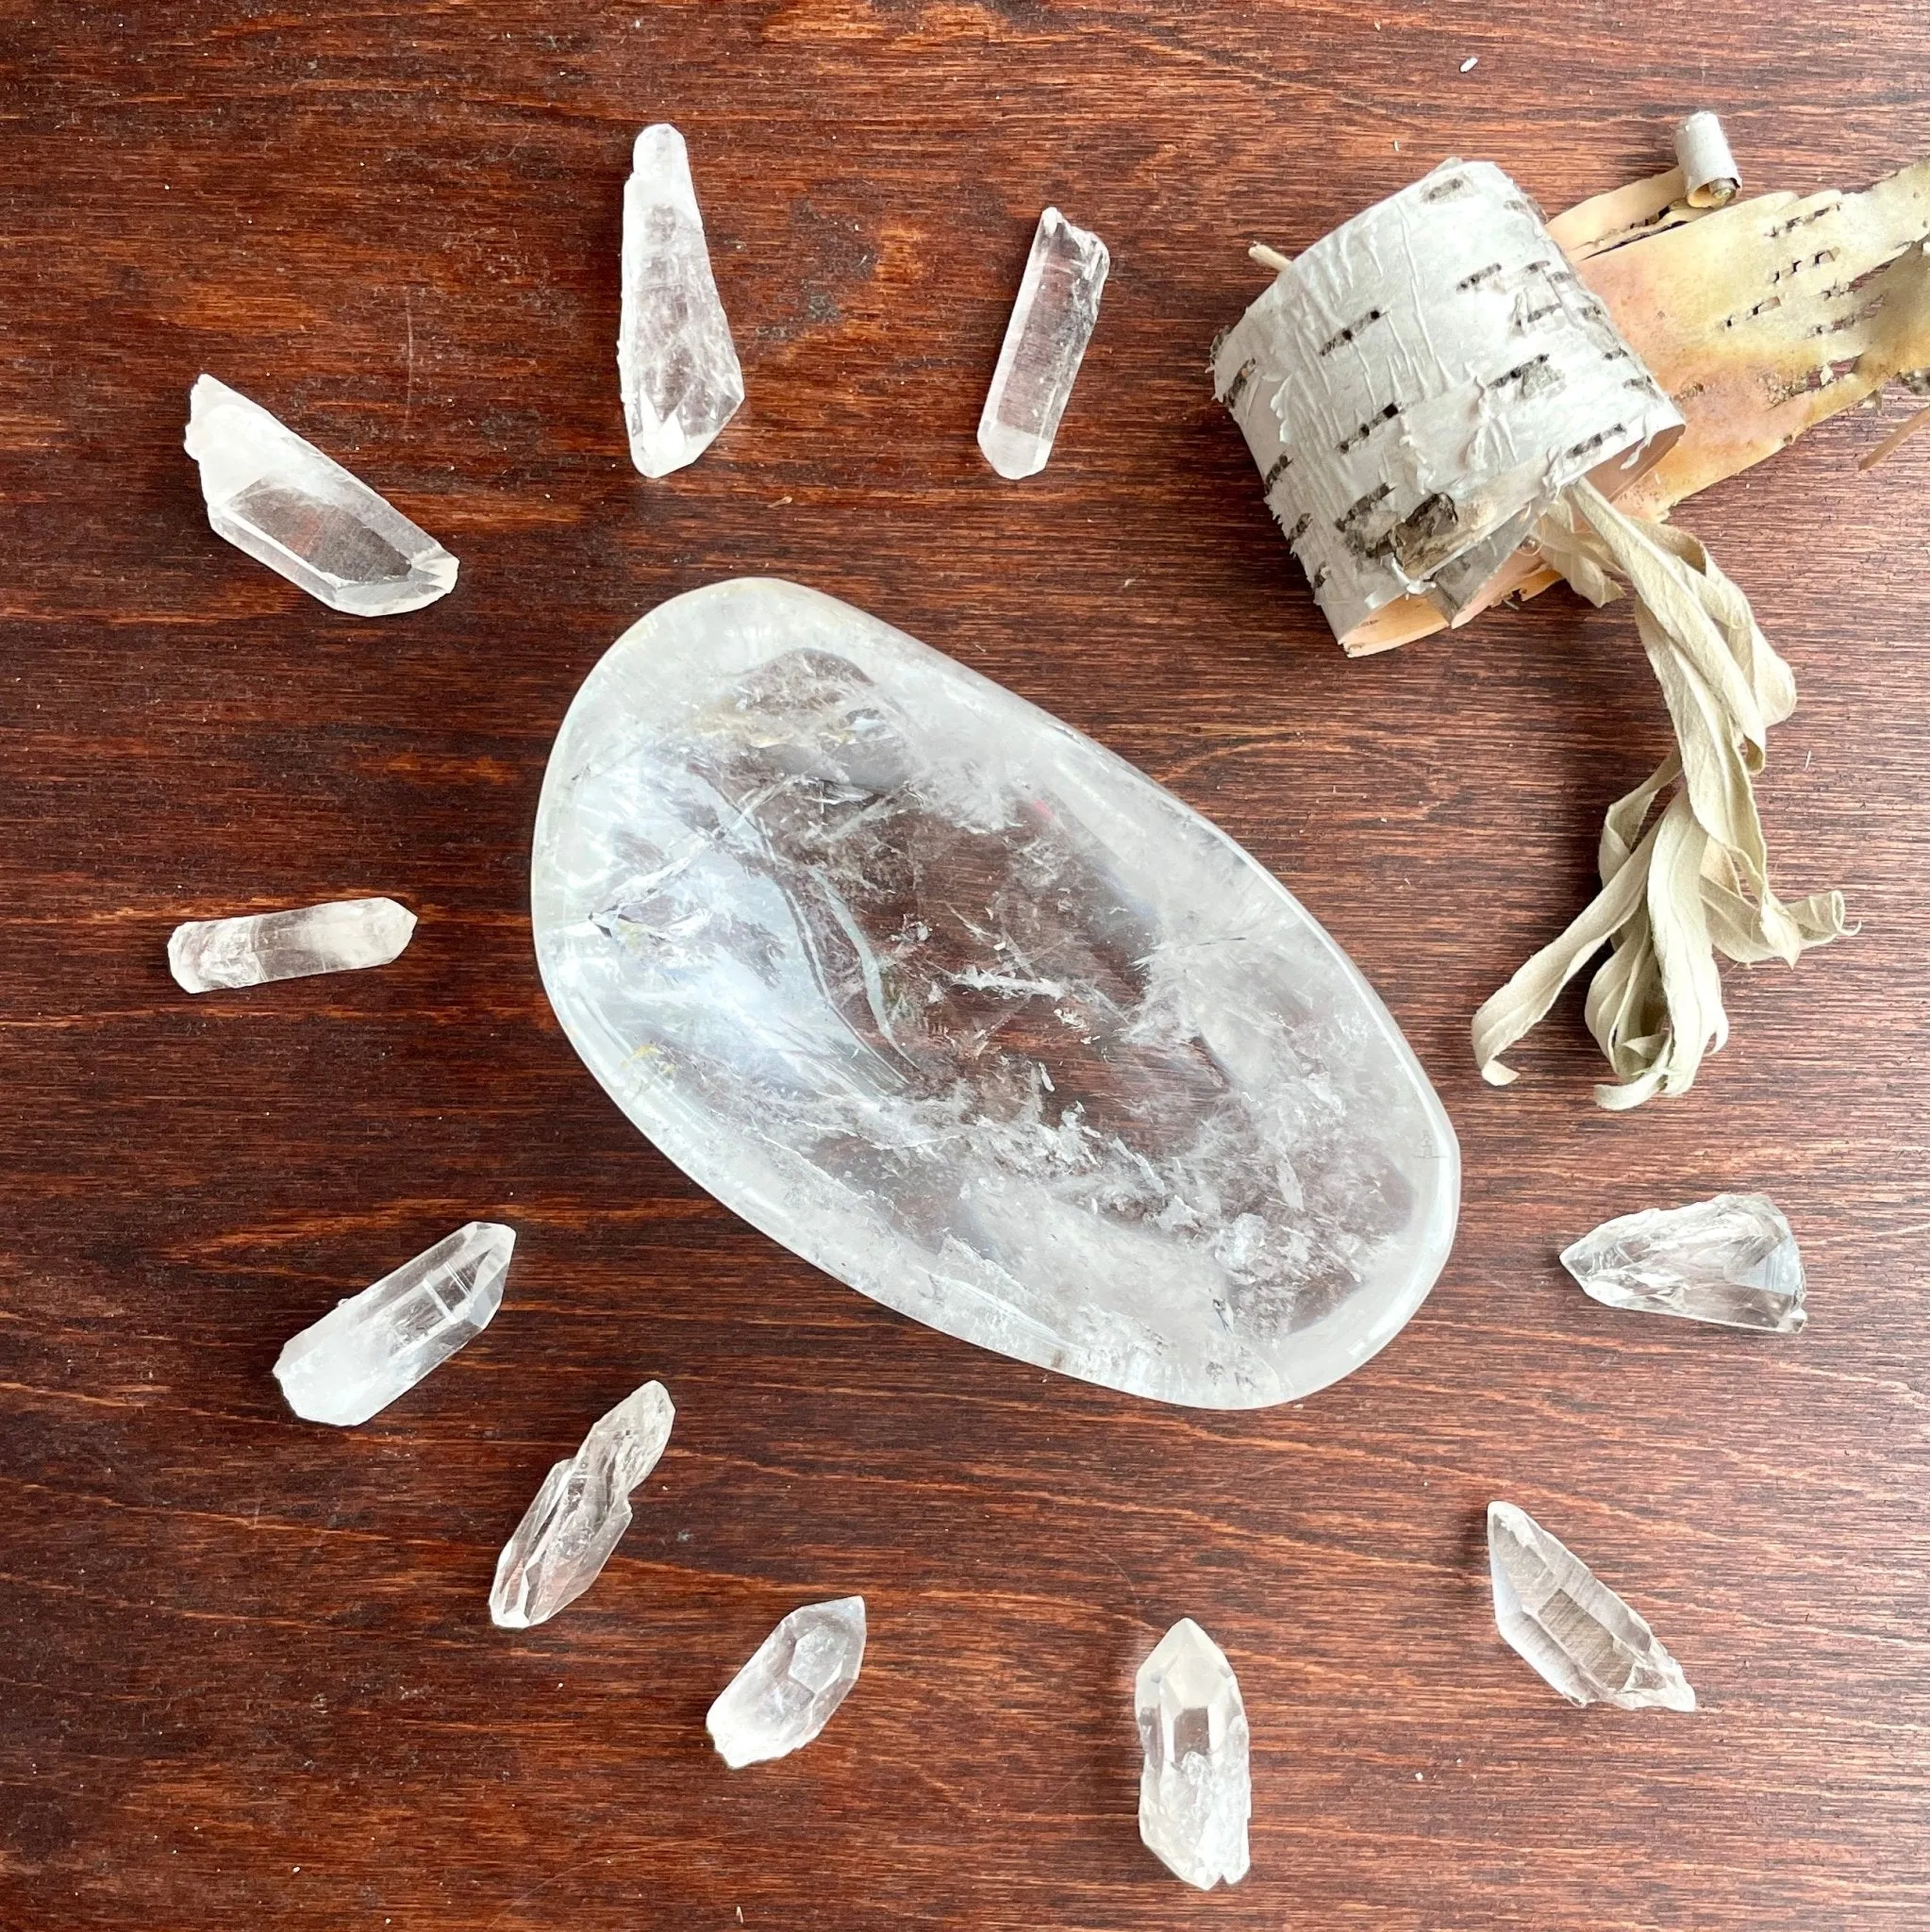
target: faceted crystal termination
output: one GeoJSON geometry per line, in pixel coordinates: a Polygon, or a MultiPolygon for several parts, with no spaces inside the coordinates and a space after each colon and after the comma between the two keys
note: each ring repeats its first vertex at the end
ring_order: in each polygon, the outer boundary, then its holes
{"type": "Polygon", "coordinates": [[[574,1457],[557,1461],[500,1557],[491,1598],[491,1620],[500,1627],[522,1628],[546,1621],[586,1591],[601,1572],[630,1522],[629,1493],[650,1474],[666,1446],[675,1413],[663,1385],[650,1381],[615,1407],[593,1425],[574,1457]]]}
{"type": "Polygon", "coordinates": [[[1678,1664],[1656,1639],[1647,1623],[1559,1541],[1519,1507],[1498,1501],[1489,1507],[1489,1541],[1496,1620],[1502,1637],[1558,1692],[1577,1705],[1606,1702],[1625,1709],[1658,1707],[1692,1711],[1697,1701],[1678,1664]]]}
{"type": "Polygon", "coordinates": [[[697,459],[744,401],[742,374],[714,279],[684,139],[675,127],[662,123],[643,129],[635,142],[633,169],[624,192],[619,351],[620,383],[633,460],[645,476],[660,477],[697,459]]]}
{"type": "Polygon", "coordinates": [[[861,1595],[805,1606],[784,1618],[709,1709],[707,1724],[716,1749],[732,1769],[786,1756],[813,1741],[847,1696],[859,1675],[866,1638],[865,1604],[861,1595]]]}
{"type": "Polygon", "coordinates": [[[1589,1296],[1610,1307],[1666,1314],[1756,1332],[1794,1334],[1805,1325],[1805,1275],[1797,1243],[1784,1214],[1764,1195],[1725,1193],[1675,1209],[1649,1209],[1609,1221],[1564,1251],[1562,1262],[1589,1296]]]}
{"type": "Polygon", "coordinates": [[[369,618],[416,609],[446,594],[458,579],[458,559],[351,473],[244,396],[204,373],[192,387],[185,449],[197,461],[210,524],[218,534],[334,609],[369,618]]]}
{"type": "Polygon", "coordinates": [[[373,897],[265,914],[184,923],[175,929],[168,943],[170,969],[176,982],[190,993],[247,987],[296,977],[382,966],[395,959],[408,945],[417,924],[416,915],[391,898],[373,897]]]}
{"type": "Polygon", "coordinates": [[[1041,214],[981,418],[977,440],[986,459],[1001,476],[1017,480],[1044,468],[1098,315],[1100,298],[1109,266],[1109,254],[1098,236],[1068,223],[1057,208],[1048,207],[1041,214]]]}
{"type": "Polygon", "coordinates": [[[364,1422],[412,1388],[488,1326],[499,1306],[516,1234],[507,1225],[472,1222],[335,1308],[288,1341],[274,1370],[292,1410],[306,1419],[343,1427],[364,1422]]]}
{"type": "Polygon", "coordinates": [[[1173,1626],[1140,1669],[1136,1682],[1137,1718],[1144,1753],[1139,1824],[1144,1844],[1179,1877],[1201,1890],[1238,1883],[1249,1871],[1248,1824],[1251,1808],[1249,1730],[1237,1677],[1221,1650],[1195,1622],[1185,1618],[1173,1626]]]}

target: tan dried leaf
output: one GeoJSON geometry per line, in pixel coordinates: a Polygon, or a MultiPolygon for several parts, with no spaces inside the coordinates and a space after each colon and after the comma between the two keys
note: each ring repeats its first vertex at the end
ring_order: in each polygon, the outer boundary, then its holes
{"type": "Polygon", "coordinates": [[[1715,953],[1750,964],[1775,958],[1793,964],[1803,951],[1846,933],[1841,895],[1822,893],[1787,907],[1773,893],[1752,781],[1763,766],[1768,727],[1787,717],[1796,702],[1792,676],[1758,629],[1746,599],[1688,532],[1630,517],[1586,482],[1574,485],[1537,528],[1539,553],[1591,602],[1606,603],[1625,586],[1677,735],[1678,750],[1606,814],[1600,844],[1601,891],[1560,937],[1531,958],[1473,1018],[1474,1052],[1485,1079],[1501,1086],[1516,1077],[1500,1057],[1547,1012],[1564,985],[1607,942],[1613,949],[1590,986],[1586,1018],[1616,1077],[1595,1092],[1601,1106],[1618,1110],[1690,1087],[1703,1058],[1728,1037],[1715,953]],[[1655,805],[1673,787],[1672,797],[1651,824],[1655,805]]]}

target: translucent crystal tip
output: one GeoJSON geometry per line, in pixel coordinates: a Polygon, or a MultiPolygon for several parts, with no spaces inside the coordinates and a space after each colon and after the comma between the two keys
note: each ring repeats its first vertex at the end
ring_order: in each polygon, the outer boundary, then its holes
{"type": "Polygon", "coordinates": [[[866,1610],[861,1595],[805,1606],[784,1618],[710,1707],[706,1723],[716,1749],[732,1770],[785,1756],[813,1741],[844,1700],[859,1675],[866,1641],[866,1610]]]}
{"type": "Polygon", "coordinates": [[[177,984],[190,993],[247,987],[298,977],[377,967],[391,962],[406,949],[417,924],[416,914],[391,898],[375,897],[325,903],[285,911],[185,923],[174,928],[168,946],[170,970],[177,984]]]}
{"type": "Polygon", "coordinates": [[[284,1345],[274,1371],[291,1409],[305,1419],[345,1427],[366,1421],[416,1385],[483,1330],[498,1309],[516,1236],[507,1225],[473,1221],[357,1294],[347,1298],[284,1345]]]}
{"type": "Polygon", "coordinates": [[[688,175],[688,150],[685,138],[673,124],[659,123],[645,127],[638,135],[633,144],[633,168],[638,171],[646,171],[668,166],[681,168],[688,175]]]}
{"type": "Polygon", "coordinates": [[[1172,1627],[1140,1667],[1136,1679],[1136,1716],[1144,1752],[1139,1823],[1143,1842],[1177,1877],[1202,1890],[1240,1881],[1249,1870],[1248,1827],[1251,1810],[1250,1734],[1237,1677],[1220,1647],[1192,1619],[1182,1619],[1172,1627]]]}
{"type": "Polygon", "coordinates": [[[1505,1641],[1552,1687],[1574,1704],[1607,1703],[1624,1709],[1661,1707],[1686,1711],[1696,1709],[1696,1698],[1681,1669],[1641,1616],[1598,1578],[1574,1554],[1517,1506],[1495,1500],[1488,1509],[1490,1573],[1497,1626],[1505,1641]]]}
{"type": "Polygon", "coordinates": [[[448,551],[347,469],[245,396],[204,372],[192,386],[185,448],[197,463],[210,525],[221,537],[336,610],[369,618],[419,608],[446,593],[456,582],[458,562],[448,551]]]}
{"type": "Polygon", "coordinates": [[[651,1381],[636,1391],[593,1424],[574,1456],[555,1463],[499,1558],[491,1598],[491,1619],[500,1627],[522,1628],[548,1620],[587,1590],[604,1568],[631,1520],[629,1494],[653,1470],[667,1445],[675,1412],[663,1385],[651,1381]]]}
{"type": "Polygon", "coordinates": [[[1804,1269],[1796,1239],[1779,1208],[1764,1194],[1726,1193],[1673,1209],[1646,1209],[1606,1222],[1562,1252],[1561,1261],[1589,1295],[1611,1307],[1664,1314],[1756,1333],[1795,1334],[1806,1325],[1804,1269]]]}
{"type": "Polygon", "coordinates": [[[989,464],[1008,481],[1022,479],[1044,468],[1097,319],[1100,299],[1109,267],[1109,253],[1099,237],[1068,222],[1056,207],[1047,207],[1040,216],[979,423],[978,443],[989,464]]]}
{"type": "Polygon", "coordinates": [[[673,125],[658,123],[641,131],[633,146],[633,171],[624,189],[618,356],[620,389],[633,461],[646,476],[660,477],[700,457],[740,407],[744,395],[741,371],[714,277],[684,139],[673,125]]]}

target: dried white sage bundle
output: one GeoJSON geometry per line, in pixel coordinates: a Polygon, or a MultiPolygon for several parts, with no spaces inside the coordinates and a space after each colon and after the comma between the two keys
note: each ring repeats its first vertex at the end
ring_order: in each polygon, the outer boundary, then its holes
{"type": "Polygon", "coordinates": [[[1489,1083],[1506,1086],[1517,1076],[1499,1057],[1545,1014],[1564,986],[1606,941],[1613,949],[1590,984],[1585,1016],[1617,1079],[1595,1089],[1597,1103],[1615,1111],[1689,1088],[1705,1053],[1721,1048],[1728,1034],[1714,953],[1746,964],[1799,956],[1847,932],[1841,893],[1825,892],[1785,906],[1772,891],[1752,779],[1763,767],[1767,729],[1793,710],[1796,691],[1788,667],[1764,639],[1746,599],[1687,532],[1625,516],[1588,483],[1574,486],[1537,526],[1535,547],[1582,595],[1600,605],[1629,591],[1642,641],[1662,690],[1679,746],[1648,779],[1608,808],[1598,851],[1603,890],[1559,938],[1534,955],[1473,1017],[1474,1058],[1489,1083]]]}

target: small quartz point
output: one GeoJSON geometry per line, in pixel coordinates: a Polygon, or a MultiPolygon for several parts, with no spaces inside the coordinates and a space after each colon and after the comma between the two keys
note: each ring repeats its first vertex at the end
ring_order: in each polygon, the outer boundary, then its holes
{"type": "Polygon", "coordinates": [[[483,1330],[498,1309],[516,1234],[507,1225],[472,1222],[336,1307],[285,1344],[274,1371],[293,1411],[308,1420],[346,1427],[364,1422],[411,1389],[483,1330]]]}
{"type": "Polygon", "coordinates": [[[706,1722],[716,1749],[732,1769],[789,1755],[814,1740],[855,1686],[861,1666],[866,1638],[865,1604],[859,1595],[804,1606],[783,1619],[711,1707],[706,1722]]]}
{"type": "Polygon", "coordinates": [[[1098,315],[1100,298],[1109,266],[1109,254],[1100,238],[1069,223],[1056,207],[1047,207],[1041,214],[980,421],[977,441],[985,458],[1001,476],[1017,480],[1044,468],[1098,315]]]}
{"type": "Polygon", "coordinates": [[[1784,1215],[1766,1195],[1726,1193],[1674,1209],[1648,1209],[1607,1222],[1562,1252],[1562,1262],[1589,1296],[1612,1307],[1672,1315],[1729,1327],[1776,1334],[1799,1333],[1805,1324],[1805,1274],[1796,1240],[1784,1215]]]}
{"type": "Polygon", "coordinates": [[[415,914],[391,898],[374,897],[263,914],[181,924],[171,934],[168,950],[172,976],[189,993],[241,988],[297,977],[376,967],[390,963],[405,950],[418,923],[415,914]]]}
{"type": "Polygon", "coordinates": [[[1519,1507],[1496,1500],[1489,1507],[1489,1541],[1496,1621],[1503,1638],[1556,1690],[1578,1706],[1603,1701],[1625,1709],[1655,1707],[1692,1711],[1697,1701],[1678,1664],[1660,1643],[1643,1618],[1597,1578],[1582,1561],[1519,1507]]]}
{"type": "Polygon", "coordinates": [[[1144,1752],[1139,1824],[1144,1844],[1184,1881],[1202,1890],[1240,1881],[1249,1869],[1248,1830],[1251,1804],[1248,1724],[1237,1678],[1222,1651],[1195,1622],[1184,1618],[1173,1626],[1139,1670],[1136,1682],[1137,1719],[1144,1752]]]}
{"type": "Polygon", "coordinates": [[[655,1381],[645,1384],[607,1413],[591,1428],[575,1456],[556,1462],[500,1557],[491,1598],[491,1620],[500,1627],[520,1628],[544,1622],[583,1593],[598,1576],[631,1521],[628,1494],[650,1474],[666,1446],[675,1413],[664,1386],[655,1381]]]}
{"type": "Polygon", "coordinates": [[[714,279],[684,139],[674,126],[658,123],[638,136],[624,204],[619,362],[620,384],[633,461],[645,476],[660,477],[697,459],[745,399],[741,370],[714,279]]]}
{"type": "Polygon", "coordinates": [[[457,582],[457,558],[352,474],[249,399],[204,373],[192,387],[185,448],[197,462],[210,523],[216,533],[334,609],[366,618],[416,609],[445,595],[457,582]]]}

